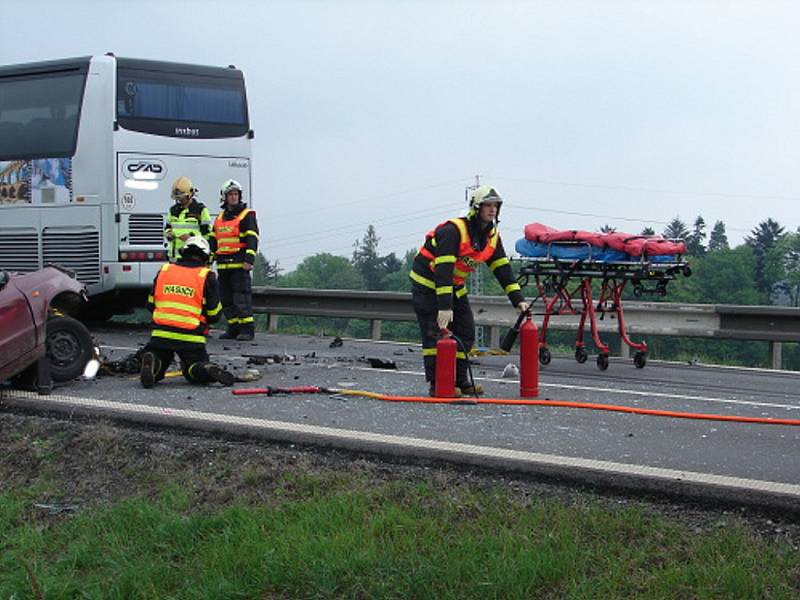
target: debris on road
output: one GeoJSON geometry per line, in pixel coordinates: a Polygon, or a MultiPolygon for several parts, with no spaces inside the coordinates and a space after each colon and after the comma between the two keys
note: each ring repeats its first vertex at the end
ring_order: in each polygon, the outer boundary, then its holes
{"type": "Polygon", "coordinates": [[[141,358],[143,351],[143,347],[135,352],[115,361],[107,361],[100,357],[102,365],[99,374],[122,375],[138,374],[141,369],[141,358]]]}
{"type": "Polygon", "coordinates": [[[251,382],[255,381],[260,380],[262,375],[260,371],[256,369],[246,369],[244,372],[235,374],[235,382],[251,382]]]}
{"type": "Polygon", "coordinates": [[[381,369],[392,369],[396,370],[397,366],[395,362],[391,360],[379,358],[371,357],[365,357],[363,360],[368,363],[369,363],[372,368],[381,369]]]}
{"type": "Polygon", "coordinates": [[[498,348],[483,348],[472,348],[469,353],[469,357],[486,356],[505,356],[510,353],[498,348]]]}
{"type": "Polygon", "coordinates": [[[247,364],[255,365],[276,364],[282,364],[288,362],[293,362],[297,360],[297,356],[286,354],[242,354],[243,357],[247,358],[247,364]]]}

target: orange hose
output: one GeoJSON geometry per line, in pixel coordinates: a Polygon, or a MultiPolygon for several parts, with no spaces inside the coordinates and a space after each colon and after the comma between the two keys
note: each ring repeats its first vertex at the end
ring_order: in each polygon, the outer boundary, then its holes
{"type": "Polygon", "coordinates": [[[788,419],[695,413],[639,408],[626,406],[554,400],[505,399],[499,398],[441,398],[422,396],[396,396],[365,391],[344,389],[330,389],[337,394],[363,396],[379,400],[393,402],[407,402],[441,404],[483,404],[560,407],[581,409],[598,410],[664,417],[762,424],[800,426],[800,419],[788,419]]]}

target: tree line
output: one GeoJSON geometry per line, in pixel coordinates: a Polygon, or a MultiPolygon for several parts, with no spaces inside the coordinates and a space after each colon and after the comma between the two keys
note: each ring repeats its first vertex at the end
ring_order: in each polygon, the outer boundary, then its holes
{"type": "MultiPolygon", "coordinates": [[[[666,238],[685,240],[687,248],[687,257],[693,272],[692,277],[680,277],[669,284],[667,298],[651,298],[656,301],[693,303],[800,306],[800,230],[791,232],[772,218],[759,222],[738,246],[730,247],[724,221],[716,221],[709,232],[702,216],[697,216],[691,226],[676,216],[660,233],[666,238]]],[[[285,272],[261,254],[257,256],[253,284],[300,288],[408,291],[410,287],[408,275],[417,248],[409,249],[402,258],[392,253],[382,255],[379,249],[380,240],[373,225],[369,225],[363,237],[353,242],[353,253],[349,257],[320,253],[307,257],[291,272],[285,272]]],[[[659,338],[648,342],[653,358],[674,358],[743,364],[755,366],[767,364],[768,343],[708,340],[659,338]]],[[[322,329],[348,335],[368,335],[368,323],[344,319],[328,320],[294,317],[282,319],[284,329],[309,332],[322,329]]],[[[413,340],[417,338],[416,323],[384,323],[383,334],[390,338],[413,340]]],[[[800,351],[794,343],[784,347],[785,368],[800,369],[800,351]]],[[[484,295],[502,295],[500,288],[487,271],[482,279],[484,295]]],[[[641,235],[657,235],[652,227],[641,230],[641,235]]],[[[616,229],[607,224],[597,229],[608,233],[616,229]]],[[[507,249],[512,249],[514,240],[505,235],[507,249]]]]}

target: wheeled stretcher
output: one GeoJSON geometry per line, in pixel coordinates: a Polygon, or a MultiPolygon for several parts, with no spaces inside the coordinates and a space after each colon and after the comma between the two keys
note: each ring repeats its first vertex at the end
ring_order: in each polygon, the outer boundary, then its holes
{"type": "Polygon", "coordinates": [[[684,260],[685,245],[682,241],[665,239],[659,236],[645,236],[620,233],[601,233],[570,230],[559,231],[537,223],[525,226],[525,237],[517,241],[515,248],[522,258],[523,264],[518,270],[518,281],[523,288],[533,281],[538,293],[533,301],[543,300],[544,314],[539,334],[539,362],[546,366],[552,359],[546,339],[550,318],[555,315],[580,315],[575,344],[575,358],[580,363],[587,362],[588,353],[584,339],[584,330],[588,321],[593,341],[598,351],[597,366],[603,371],[609,366],[609,349],[599,336],[597,321],[608,313],[616,316],[621,342],[634,350],[634,365],[638,368],[645,367],[647,356],[647,343],[631,341],[626,329],[622,296],[626,285],[631,281],[634,296],[640,297],[646,294],[665,296],[668,282],[681,275],[688,276],[692,273],[688,262],[684,260]],[[592,283],[599,280],[599,296],[594,300],[592,283]]]}

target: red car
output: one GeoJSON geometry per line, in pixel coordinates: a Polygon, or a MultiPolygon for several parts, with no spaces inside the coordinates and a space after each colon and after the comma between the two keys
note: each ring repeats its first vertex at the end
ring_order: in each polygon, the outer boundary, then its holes
{"type": "MultiPolygon", "coordinates": [[[[48,267],[32,273],[20,273],[0,271],[0,382],[8,380],[29,368],[42,367],[39,359],[48,358],[50,378],[57,382],[67,381],[81,375],[86,364],[93,357],[93,345],[90,333],[82,323],[74,318],[87,300],[85,287],[69,273],[56,267],[48,267]]],[[[39,369],[39,380],[45,378],[48,370],[47,366],[39,369]]]]}

